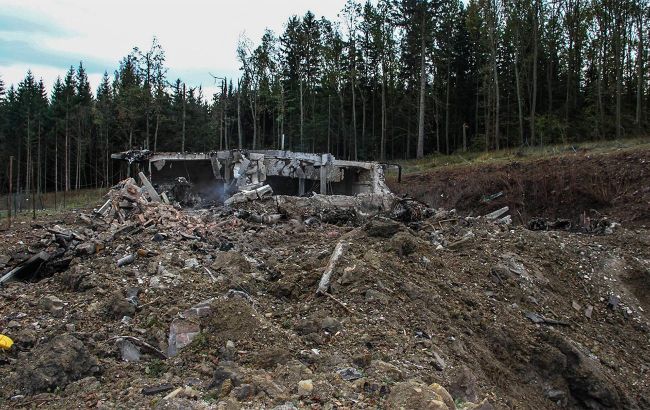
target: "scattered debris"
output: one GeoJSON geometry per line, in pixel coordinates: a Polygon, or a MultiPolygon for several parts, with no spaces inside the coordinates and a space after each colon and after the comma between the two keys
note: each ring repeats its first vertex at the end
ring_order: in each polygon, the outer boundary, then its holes
{"type": "Polygon", "coordinates": [[[509,211],[509,207],[505,205],[505,207],[499,209],[488,214],[484,216],[487,220],[495,220],[501,217],[506,213],[509,211]]]}
{"type": "MultiPolygon", "coordinates": [[[[12,348],[0,352],[0,402],[17,407],[108,407],[128,401],[133,407],[168,406],[279,408],[310,407],[337,408],[413,406],[453,409],[455,400],[466,408],[549,407],[550,400],[568,408],[595,404],[607,408],[643,407],[647,384],[642,374],[647,348],[647,305],[642,279],[649,265],[643,236],[616,225],[606,237],[571,232],[536,232],[514,224],[507,210],[492,218],[467,216],[373,189],[371,166],[348,180],[357,169],[314,156],[307,161],[280,161],[266,153],[246,152],[239,157],[207,153],[208,177],[223,183],[218,199],[207,201],[209,190],[189,172],[185,181],[164,180],[174,159],[143,155],[154,170],[143,179],[138,170],[111,189],[96,211],[51,216],[5,233],[6,246],[0,257],[3,274],[34,265],[0,286],[0,331],[16,340],[12,348]],[[318,194],[321,171],[335,178],[318,194]],[[618,361],[621,348],[639,353],[618,361]],[[227,195],[247,199],[224,206],[227,195]],[[274,194],[251,194],[268,185],[274,194]],[[328,195],[349,189],[358,195],[328,195]],[[303,184],[303,197],[291,191],[303,184]],[[521,373],[540,382],[521,381],[521,373]]],[[[487,201],[493,209],[501,204],[494,198],[487,201]]]]}
{"type": "Polygon", "coordinates": [[[538,324],[557,325],[566,326],[570,326],[570,323],[563,321],[556,320],[548,318],[542,315],[533,312],[527,311],[529,312],[525,312],[525,317],[532,321],[533,323],[538,324]]]}

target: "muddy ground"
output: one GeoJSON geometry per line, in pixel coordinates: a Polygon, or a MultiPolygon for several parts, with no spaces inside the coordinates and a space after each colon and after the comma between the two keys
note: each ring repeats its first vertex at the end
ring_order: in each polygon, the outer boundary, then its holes
{"type": "MultiPolygon", "coordinates": [[[[423,219],[407,223],[359,212],[344,212],[335,219],[317,212],[302,213],[277,208],[272,200],[250,206],[247,212],[217,208],[189,212],[156,205],[133,231],[121,235],[123,224],[86,218],[87,210],[16,224],[13,229],[2,232],[4,272],[40,250],[65,246],[73,257],[69,266],[36,282],[13,281],[0,288],[0,332],[14,339],[14,346],[0,355],[0,408],[311,408],[550,409],[559,408],[620,409],[650,409],[650,231],[639,222],[649,210],[638,203],[606,233],[557,230],[532,231],[520,224],[508,225],[473,217],[500,207],[504,202],[459,206],[482,200],[470,193],[446,204],[458,213],[439,209],[423,219]],[[329,295],[316,294],[316,288],[338,242],[350,243],[334,270],[329,295]],[[284,216],[276,223],[253,222],[250,212],[279,212],[284,216]],[[135,261],[118,267],[117,260],[136,253],[135,261]],[[74,235],[62,245],[61,238],[71,231],[74,235]],[[152,214],[156,223],[143,223],[152,214]]],[[[646,154],[625,154],[629,175],[647,175],[646,154]]],[[[435,180],[442,174],[407,176],[408,185],[435,180]]],[[[574,217],[586,206],[576,202],[571,216],[556,210],[546,216],[574,217]]],[[[524,166],[531,175],[545,175],[532,164],[524,166]]],[[[647,180],[636,187],[647,198],[647,180]]],[[[438,184],[418,188],[433,193],[438,184]]],[[[492,194],[493,186],[486,186],[481,195],[492,194]]],[[[450,173],[448,182],[462,175],[450,173]]]]}

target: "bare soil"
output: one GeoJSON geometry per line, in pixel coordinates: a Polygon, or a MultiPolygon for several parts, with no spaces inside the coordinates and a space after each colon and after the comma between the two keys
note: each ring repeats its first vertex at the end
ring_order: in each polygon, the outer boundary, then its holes
{"type": "Polygon", "coordinates": [[[636,224],[650,224],[650,150],[643,147],[606,152],[592,153],[588,150],[580,150],[574,153],[540,159],[523,158],[519,161],[493,164],[475,164],[441,167],[425,172],[406,175],[401,184],[391,181],[390,185],[394,192],[406,193],[437,208],[456,209],[465,214],[483,214],[506,205],[511,207],[515,222],[521,222],[539,216],[550,218],[569,218],[577,221],[584,213],[590,217],[606,215],[618,221],[636,224]],[[491,201],[486,201],[490,196],[501,192],[503,195],[491,201]]]}
{"type": "MultiPolygon", "coordinates": [[[[276,224],[254,223],[243,214],[219,209],[179,212],[137,232],[103,241],[95,254],[76,254],[69,268],[36,282],[12,282],[0,289],[0,332],[15,340],[14,348],[0,354],[0,408],[398,408],[408,402],[434,409],[650,408],[650,231],[641,224],[648,220],[648,152],[627,153],[593,159],[586,156],[489,167],[437,170],[430,174],[407,176],[399,190],[418,188],[414,194],[438,207],[457,208],[457,213],[440,210],[423,220],[405,223],[374,217],[339,218],[336,225],[292,213],[276,224]],[[531,231],[522,226],[501,225],[466,214],[479,215],[507,203],[524,216],[575,217],[592,208],[623,223],[608,236],[564,231],[531,231]],[[164,353],[168,352],[170,324],[185,320],[185,326],[198,326],[201,332],[175,356],[166,358],[140,344],[140,361],[124,361],[118,336],[131,336],[164,353]],[[317,286],[336,244],[342,240],[351,243],[334,272],[330,298],[316,293],[317,286]],[[431,386],[435,382],[447,390],[454,402],[441,405],[431,386]],[[116,260],[142,249],[134,263],[118,267],[116,260]],[[188,316],[187,310],[203,301],[207,307],[203,314],[188,316]],[[502,190],[506,195],[484,205],[480,198],[502,190]],[[143,389],[161,386],[162,393],[143,394],[143,389]],[[163,398],[176,388],[184,388],[172,398],[163,398]],[[124,300],[136,293],[136,304],[124,300]]],[[[105,238],[117,228],[85,223],[76,213],[21,223],[1,233],[7,271],[23,258],[43,248],[52,234],[45,230],[58,224],[90,237],[105,238]]],[[[272,200],[252,208],[276,211],[272,200]]]]}

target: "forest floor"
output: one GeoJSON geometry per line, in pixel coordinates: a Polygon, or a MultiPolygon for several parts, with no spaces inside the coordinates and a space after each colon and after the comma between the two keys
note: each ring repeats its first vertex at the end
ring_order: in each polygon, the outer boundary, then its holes
{"type": "Polygon", "coordinates": [[[326,213],[277,208],[271,200],[244,209],[179,210],[171,206],[149,204],[125,222],[107,222],[80,211],[39,216],[36,221],[20,221],[0,234],[4,245],[0,257],[4,273],[41,250],[58,250],[69,266],[49,266],[54,272],[37,281],[14,281],[0,287],[0,332],[14,339],[14,346],[0,354],[0,408],[316,408],[542,409],[565,408],[650,408],[650,256],[648,150],[622,150],[595,155],[587,152],[527,161],[448,166],[408,175],[392,189],[429,201],[437,210],[407,222],[358,212],[326,213]],[[330,292],[325,295],[315,292],[338,243],[348,243],[334,267],[330,292]],[[505,205],[511,206],[512,225],[480,217],[505,205]],[[275,223],[254,222],[251,214],[268,212],[283,214],[275,223]],[[528,230],[528,220],[535,216],[546,217],[545,230],[528,230]],[[121,266],[116,262],[129,254],[138,256],[121,266]],[[570,219],[571,224],[552,224],[556,217],[570,219]]]}

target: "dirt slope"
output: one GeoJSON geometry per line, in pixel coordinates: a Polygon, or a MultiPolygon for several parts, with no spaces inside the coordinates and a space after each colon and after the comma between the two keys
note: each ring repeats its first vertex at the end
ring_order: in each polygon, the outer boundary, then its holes
{"type": "Polygon", "coordinates": [[[612,152],[592,154],[586,150],[560,156],[541,159],[527,159],[506,163],[461,165],[437,168],[427,172],[406,175],[400,185],[393,181],[390,185],[395,192],[407,193],[437,208],[456,209],[464,213],[482,214],[506,205],[510,206],[517,222],[539,216],[551,218],[567,218],[577,220],[584,212],[589,216],[607,215],[616,220],[638,224],[650,224],[650,150],[646,148],[634,148],[612,152]],[[504,193],[499,198],[486,202],[490,195],[504,193]]]}

